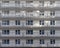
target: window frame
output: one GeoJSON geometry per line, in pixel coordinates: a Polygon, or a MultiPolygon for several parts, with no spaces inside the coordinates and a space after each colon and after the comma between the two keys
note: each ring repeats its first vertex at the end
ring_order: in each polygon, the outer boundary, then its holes
{"type": "Polygon", "coordinates": [[[26,39],[26,44],[33,44],[33,39],[28,39],[27,41],[26,39]]]}
{"type": "Polygon", "coordinates": [[[20,39],[15,39],[15,44],[20,44],[20,39]]]}
{"type": "Polygon", "coordinates": [[[44,39],[40,39],[40,44],[45,44],[45,43],[44,39]]]}
{"type": "Polygon", "coordinates": [[[19,30],[15,30],[15,35],[20,35],[20,30],[18,29],[19,30]]]}
{"type": "Polygon", "coordinates": [[[40,21],[40,25],[44,25],[44,20],[40,20],[39,23],[40,21]]]}
{"type": "Polygon", "coordinates": [[[26,20],[26,25],[33,25],[33,20],[26,20]]]}
{"type": "Polygon", "coordinates": [[[44,30],[39,30],[39,34],[42,35],[44,35],[44,30]]]}
{"type": "Polygon", "coordinates": [[[50,25],[55,25],[55,20],[50,20],[50,25]]]}
{"type": "Polygon", "coordinates": [[[15,25],[20,25],[20,23],[21,25],[20,20],[15,20],[15,25]]]}
{"type": "Polygon", "coordinates": [[[33,35],[33,30],[26,30],[26,35],[33,35]]]}
{"type": "Polygon", "coordinates": [[[55,35],[55,30],[53,29],[50,30],[50,35],[55,35]]]}
{"type": "Polygon", "coordinates": [[[3,39],[2,42],[2,44],[9,44],[10,42],[10,40],[8,39],[3,39]]]}
{"type": "Polygon", "coordinates": [[[50,44],[55,44],[55,39],[50,39],[50,44]]]}
{"type": "Polygon", "coordinates": [[[10,33],[10,30],[2,30],[2,34],[7,35],[11,34],[10,33]]]}
{"type": "Polygon", "coordinates": [[[9,20],[2,20],[2,25],[9,25],[9,23],[10,25],[9,20]]]}

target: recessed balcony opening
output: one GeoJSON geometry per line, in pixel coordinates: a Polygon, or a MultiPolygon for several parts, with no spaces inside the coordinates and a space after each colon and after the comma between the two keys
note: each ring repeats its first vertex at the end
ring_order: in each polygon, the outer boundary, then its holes
{"type": "Polygon", "coordinates": [[[2,3],[9,3],[9,1],[2,1],[2,3]]]}
{"type": "Polygon", "coordinates": [[[38,6],[43,7],[44,5],[44,1],[39,1],[39,2],[40,5],[38,6]]]}
{"type": "Polygon", "coordinates": [[[26,1],[26,3],[33,3],[33,1],[26,1]]]}
{"type": "Polygon", "coordinates": [[[50,1],[50,5],[53,5],[55,2],[56,1],[50,1]]]}

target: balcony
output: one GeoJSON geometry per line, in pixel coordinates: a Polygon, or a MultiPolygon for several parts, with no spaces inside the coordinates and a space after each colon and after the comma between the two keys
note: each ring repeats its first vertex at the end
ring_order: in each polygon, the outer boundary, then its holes
{"type": "Polygon", "coordinates": [[[15,4],[3,3],[2,2],[1,7],[13,7],[14,5],[15,4]]]}
{"type": "Polygon", "coordinates": [[[47,46],[50,47],[60,47],[60,42],[57,42],[54,44],[47,43],[47,46]]]}
{"type": "Polygon", "coordinates": [[[26,38],[31,37],[29,38],[34,38],[39,37],[37,38],[44,37],[48,37],[47,34],[41,35],[38,33],[37,32],[32,34],[33,35],[29,34],[31,35],[27,34],[25,33],[27,32],[22,32],[18,35],[15,34],[15,32],[11,32],[8,34],[2,34],[0,31],[0,37],[5,38],[10,38],[8,37],[13,38],[18,38],[16,37],[21,38],[26,38]]]}
{"type": "MultiPolygon", "coordinates": [[[[27,7],[35,7],[37,6],[33,6],[35,5],[33,3],[29,3],[21,4],[14,4],[16,3],[12,4],[6,3],[1,3],[0,7],[1,6],[2,7],[20,7],[18,8],[27,7]]],[[[39,6],[36,7],[39,7],[40,6],[43,7],[43,6],[38,4],[39,6]]]]}
{"type": "Polygon", "coordinates": [[[5,18],[8,17],[6,18],[15,17],[13,18],[18,17],[23,17],[19,14],[1,14],[2,19],[3,18],[5,18]]]}
{"type": "Polygon", "coordinates": [[[19,32],[21,33],[16,35],[14,30],[14,32],[11,31],[9,34],[2,34],[2,32],[0,32],[0,38],[10,38],[8,37],[13,38],[18,38],[16,37],[21,38],[43,38],[41,37],[46,38],[60,38],[60,32],[56,31],[55,34],[50,34],[50,32],[45,31],[45,33],[43,34],[39,34],[39,32],[33,32],[33,34],[26,34],[26,30],[25,32],[23,31],[24,32],[19,32]]]}
{"type": "Polygon", "coordinates": [[[8,7],[14,7],[12,8],[16,7],[20,8],[25,7],[33,7],[33,4],[11,4],[7,3],[3,3],[0,5],[2,8],[5,7],[3,8],[8,7]]]}
{"type": "Polygon", "coordinates": [[[22,42],[19,44],[15,44],[15,42],[10,42],[10,44],[2,44],[2,42],[0,42],[0,47],[60,47],[60,42],[56,42],[55,44],[50,44],[50,41],[49,43],[47,42],[44,44],[40,44],[38,40],[37,42],[35,42],[32,44],[26,44],[26,42],[22,42]]]}
{"type": "Polygon", "coordinates": [[[31,18],[37,17],[38,19],[39,15],[37,15],[39,14],[35,15],[32,13],[23,13],[25,14],[21,13],[23,14],[20,13],[18,14],[1,14],[2,19],[3,18],[7,18],[5,17],[9,18],[13,18],[12,17],[14,18],[19,17],[17,18],[21,17],[24,18],[33,17],[31,18]]]}
{"type": "Polygon", "coordinates": [[[0,47],[47,47],[47,44],[39,44],[39,42],[35,42],[35,44],[26,44],[26,42],[22,42],[19,44],[14,44],[16,43],[11,41],[9,44],[2,44],[2,42],[0,42],[0,47]]]}
{"type": "Polygon", "coordinates": [[[24,23],[21,24],[23,25],[17,25],[13,24],[7,25],[0,25],[0,28],[9,28],[7,27],[15,29],[13,28],[22,28],[20,29],[27,28],[25,29],[30,28],[39,28],[37,29],[42,28],[54,28],[54,27],[59,29],[60,27],[60,25],[48,25],[50,24],[42,25],[37,24],[39,25],[27,25],[24,23]]]}
{"type": "Polygon", "coordinates": [[[12,34],[14,33],[6,34],[0,34],[0,39],[1,37],[4,38],[18,38],[16,37],[21,38],[43,38],[41,37],[46,38],[60,38],[60,35],[59,34],[57,35],[58,34],[52,35],[48,33],[46,33],[43,35],[38,34],[38,31],[35,35],[35,33],[31,34],[22,33],[19,35],[14,34],[16,33],[12,34]]]}
{"type": "Polygon", "coordinates": [[[1,5],[1,8],[7,8],[5,7],[9,8],[13,7],[12,8],[18,7],[17,8],[27,7],[36,8],[44,7],[42,8],[46,7],[50,8],[59,7],[60,5],[60,4],[51,4],[53,5],[48,4],[44,5],[44,4],[39,3],[36,5],[33,3],[28,3],[20,4],[22,3],[18,4],[14,3],[13,4],[7,3],[1,3],[0,7],[1,5]]]}
{"type": "Polygon", "coordinates": [[[59,32],[55,32],[57,33],[50,35],[52,34],[47,33],[47,36],[50,37],[54,37],[59,38],[60,37],[60,33],[59,32]]]}
{"type": "Polygon", "coordinates": [[[13,18],[24,18],[22,19],[26,18],[24,19],[28,18],[39,19],[41,18],[48,19],[54,18],[55,20],[55,18],[58,19],[60,18],[60,16],[54,15],[56,16],[44,15],[38,15],[41,13],[36,14],[38,13],[30,12],[32,13],[23,13],[11,14],[2,14],[4,13],[0,14],[0,18],[10,18],[8,19],[13,18]]]}
{"type": "Polygon", "coordinates": [[[18,38],[16,37],[21,38],[24,36],[22,34],[18,35],[15,35],[15,33],[13,34],[14,33],[10,34],[0,34],[0,37],[5,38],[18,38]]]}
{"type": "Polygon", "coordinates": [[[0,47],[23,47],[23,45],[21,44],[15,44],[15,42],[11,42],[8,44],[2,44],[2,41],[0,44],[0,47]]]}
{"type": "Polygon", "coordinates": [[[37,37],[38,38],[45,37],[43,38],[48,37],[46,33],[44,35],[40,35],[39,32],[33,32],[33,34],[28,34],[24,33],[24,37],[28,37],[33,38],[33,37],[36,38],[37,37]]]}
{"type": "Polygon", "coordinates": [[[22,42],[19,44],[14,44],[16,43],[11,41],[9,44],[2,44],[2,42],[0,43],[0,47],[47,47],[47,44],[39,44],[39,42],[35,42],[35,44],[26,44],[26,42],[22,42]]]}

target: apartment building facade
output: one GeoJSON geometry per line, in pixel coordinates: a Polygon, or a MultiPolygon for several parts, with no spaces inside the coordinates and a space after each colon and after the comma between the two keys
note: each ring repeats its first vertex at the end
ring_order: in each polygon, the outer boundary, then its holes
{"type": "Polygon", "coordinates": [[[0,0],[0,47],[6,48],[4,47],[9,48],[9,47],[14,48],[20,48],[24,47],[27,48],[32,47],[30,48],[35,47],[41,47],[45,48],[46,46],[46,48],[53,47],[60,47],[60,0],[0,0]]]}

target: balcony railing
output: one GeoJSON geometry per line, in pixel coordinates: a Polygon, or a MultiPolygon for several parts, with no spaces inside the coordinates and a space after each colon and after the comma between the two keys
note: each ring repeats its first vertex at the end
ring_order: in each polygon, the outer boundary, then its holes
{"type": "Polygon", "coordinates": [[[23,25],[15,25],[15,22],[12,26],[12,24],[6,25],[8,24],[2,25],[2,23],[0,23],[0,27],[31,27],[32,28],[37,27],[35,28],[44,27],[58,27],[59,29],[60,25],[55,23],[55,25],[51,25],[47,23],[45,24],[44,22],[44,25],[38,25],[40,24],[36,25],[32,24],[34,25],[26,25],[26,23],[20,23],[23,25]]]}
{"type": "Polygon", "coordinates": [[[35,6],[35,4],[33,3],[27,3],[21,4],[17,4],[13,3],[15,4],[5,3],[1,3],[0,6],[3,7],[17,7],[21,8],[24,7],[59,7],[60,5],[60,4],[54,4],[50,5],[48,4],[46,5],[38,3],[37,5],[39,6],[35,6]]]}
{"type": "Polygon", "coordinates": [[[10,38],[16,37],[14,38],[19,37],[19,38],[22,37],[24,38],[25,36],[27,38],[28,37],[32,38],[30,37],[34,38],[39,37],[37,38],[44,37],[44,38],[47,37],[45,38],[54,37],[52,38],[56,37],[60,38],[59,32],[58,34],[56,33],[57,34],[52,34],[51,36],[50,32],[49,32],[42,34],[37,33],[39,32],[35,33],[35,32],[32,34],[26,34],[26,32],[24,33],[25,32],[21,32],[21,33],[16,35],[15,33],[5,34],[0,33],[0,37],[4,37],[2,38],[8,37],[6,38],[12,37],[10,38]]]}
{"type": "Polygon", "coordinates": [[[50,44],[50,42],[47,43],[47,46],[50,47],[60,47],[60,42],[59,41],[54,44],[50,44]]]}
{"type": "Polygon", "coordinates": [[[0,42],[0,47],[60,47],[60,42],[56,42],[55,44],[50,44],[50,42],[45,42],[45,44],[40,44],[40,42],[38,41],[36,42],[35,42],[32,44],[26,44],[26,42],[22,42],[19,44],[15,44],[15,42],[11,42],[8,44],[2,44],[2,42],[0,42]]]}
{"type": "Polygon", "coordinates": [[[60,16],[53,15],[55,16],[47,15],[39,15],[40,13],[39,14],[35,13],[31,12],[33,13],[26,13],[22,14],[24,13],[20,14],[22,13],[16,14],[2,14],[4,13],[0,14],[0,15],[2,18],[7,17],[15,17],[13,18],[18,17],[31,17],[36,18],[34,17],[38,18],[40,17],[41,18],[51,18],[58,17],[56,18],[60,17],[60,16]]]}

